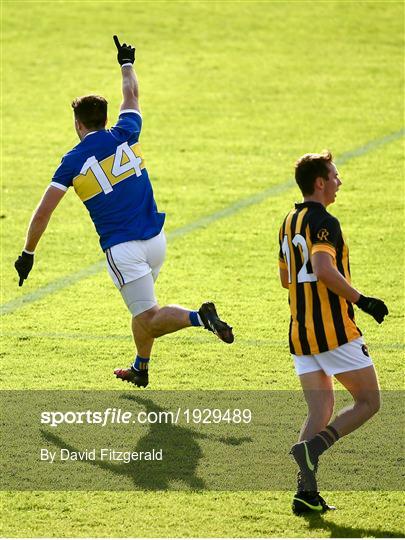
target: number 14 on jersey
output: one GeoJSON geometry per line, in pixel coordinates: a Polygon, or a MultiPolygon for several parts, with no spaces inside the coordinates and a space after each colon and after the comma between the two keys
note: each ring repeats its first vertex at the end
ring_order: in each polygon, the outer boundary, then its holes
{"type": "MultiPolygon", "coordinates": [[[[117,147],[114,157],[111,173],[114,177],[118,177],[132,169],[138,178],[143,174],[140,167],[142,159],[134,154],[133,150],[129,146],[127,142],[125,142],[117,147]],[[123,163],[124,156],[128,160],[123,163]]],[[[90,168],[97,181],[105,194],[112,192],[113,188],[107,176],[95,156],[91,156],[86,160],[79,174],[85,175],[90,168]]]]}

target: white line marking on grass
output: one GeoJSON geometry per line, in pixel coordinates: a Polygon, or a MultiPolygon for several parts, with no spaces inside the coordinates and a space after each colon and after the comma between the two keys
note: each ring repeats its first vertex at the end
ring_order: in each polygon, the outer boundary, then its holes
{"type": "MultiPolygon", "coordinates": [[[[275,196],[293,187],[295,183],[293,179],[290,179],[280,184],[272,186],[265,190],[247,197],[238,201],[223,209],[201,218],[193,222],[168,233],[167,236],[168,241],[184,236],[198,229],[203,228],[216,221],[234,214],[243,209],[262,202],[269,197],[275,196]]],[[[103,270],[106,262],[102,260],[78,271],[53,281],[47,285],[39,288],[32,292],[21,296],[6,303],[1,306],[1,315],[10,314],[25,306],[37,301],[45,297],[91,276],[103,270]]],[[[405,135],[405,128],[378,139],[373,140],[360,147],[344,153],[336,159],[336,164],[341,165],[402,137],[405,135]]]]}
{"type": "MultiPolygon", "coordinates": [[[[21,341],[33,339],[70,340],[81,341],[128,341],[132,342],[132,335],[109,334],[101,335],[93,334],[67,333],[53,332],[49,333],[43,332],[38,333],[20,331],[22,332],[4,332],[2,336],[9,337],[14,337],[21,341]]],[[[172,336],[168,335],[161,339],[178,342],[182,341],[189,344],[202,343],[211,343],[215,345],[223,346],[220,340],[216,339],[209,335],[181,335],[172,336]]],[[[279,340],[261,339],[237,338],[238,344],[251,347],[278,346],[284,349],[289,349],[285,339],[279,340]]],[[[369,347],[374,350],[405,350],[405,344],[401,343],[373,343],[368,340],[369,347]]]]}

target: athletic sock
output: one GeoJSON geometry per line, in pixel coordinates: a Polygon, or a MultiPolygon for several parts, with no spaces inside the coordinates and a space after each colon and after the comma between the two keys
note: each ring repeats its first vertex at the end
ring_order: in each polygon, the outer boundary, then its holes
{"type": "Polygon", "coordinates": [[[192,326],[203,326],[203,323],[198,312],[199,311],[190,311],[189,314],[189,318],[192,326]]]}
{"type": "Polygon", "coordinates": [[[336,430],[332,426],[328,425],[324,430],[320,432],[307,442],[307,445],[310,456],[313,461],[317,461],[320,455],[333,445],[340,437],[336,430]]]}
{"type": "Polygon", "coordinates": [[[137,355],[132,366],[136,371],[147,370],[148,368],[150,358],[143,358],[138,355],[137,355]]]}

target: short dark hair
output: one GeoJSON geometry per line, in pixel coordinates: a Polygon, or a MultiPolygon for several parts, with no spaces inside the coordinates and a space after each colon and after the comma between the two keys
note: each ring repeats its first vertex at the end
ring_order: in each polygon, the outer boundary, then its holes
{"type": "Polygon", "coordinates": [[[299,158],[295,164],[295,179],[303,195],[312,195],[314,192],[314,186],[316,178],[321,177],[327,180],[330,170],[329,166],[333,159],[331,152],[325,149],[321,154],[313,153],[308,153],[299,158]]]}
{"type": "Polygon", "coordinates": [[[89,95],[75,98],[71,104],[74,111],[75,117],[77,119],[88,129],[102,129],[105,127],[107,120],[107,102],[104,97],[97,95],[89,95]]]}

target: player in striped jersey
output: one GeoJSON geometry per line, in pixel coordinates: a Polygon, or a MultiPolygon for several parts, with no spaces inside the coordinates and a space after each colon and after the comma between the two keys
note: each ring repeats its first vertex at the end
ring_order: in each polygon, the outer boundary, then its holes
{"type": "Polygon", "coordinates": [[[380,404],[379,387],[376,372],[361,333],[355,322],[353,304],[374,317],[379,324],[389,312],[383,301],[376,298],[365,297],[351,285],[349,254],[338,220],[327,211],[326,207],[333,203],[342,183],[330,152],[319,154],[306,154],[296,162],[295,177],[303,196],[303,202],[296,204],[283,221],[279,234],[279,266],[281,285],[288,290],[291,315],[289,333],[289,345],[308,406],[308,415],[302,427],[298,443],[292,447],[291,452],[299,467],[298,488],[293,500],[293,511],[297,514],[314,511],[321,512],[334,508],[327,505],[317,491],[316,474],[319,456],[341,437],[350,433],[359,427],[378,411],[380,404]],[[335,419],[330,423],[334,407],[333,376],[345,386],[354,398],[353,405],[337,413],[335,419]]]}

